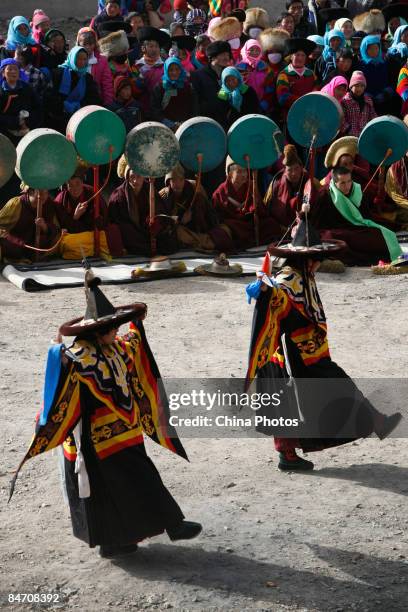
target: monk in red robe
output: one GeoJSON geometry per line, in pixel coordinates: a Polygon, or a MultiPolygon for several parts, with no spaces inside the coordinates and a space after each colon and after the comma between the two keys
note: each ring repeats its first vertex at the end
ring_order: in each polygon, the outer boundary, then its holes
{"type": "MultiPolygon", "coordinates": [[[[277,173],[270,184],[264,199],[264,202],[267,207],[272,218],[279,224],[282,236],[295,221],[297,214],[301,209],[302,204],[305,193],[305,187],[308,177],[294,145],[286,145],[284,149],[284,156],[282,161],[284,168],[277,173]]],[[[321,186],[318,181],[314,180],[313,184],[314,188],[310,196],[314,199],[321,186]]]]}
{"type": "MultiPolygon", "coordinates": [[[[227,156],[226,167],[227,178],[214,192],[212,200],[215,210],[222,225],[227,227],[231,235],[236,251],[252,247],[256,244],[254,215],[255,207],[247,169],[236,164],[227,156]]],[[[280,237],[280,226],[270,215],[266,206],[261,201],[257,207],[259,219],[259,236],[260,244],[266,244],[280,237]]]]}
{"type": "Polygon", "coordinates": [[[358,155],[358,138],[354,136],[345,136],[336,140],[332,143],[327,151],[324,164],[329,170],[328,174],[322,179],[321,183],[324,187],[328,187],[332,178],[333,169],[341,167],[349,169],[352,175],[353,181],[360,184],[363,190],[363,203],[365,207],[365,215],[375,221],[393,229],[397,228],[396,219],[396,210],[395,205],[392,200],[384,190],[379,188],[379,183],[376,179],[369,183],[371,177],[370,166],[368,162],[358,155]]]}
{"type": "Polygon", "coordinates": [[[229,252],[235,249],[227,229],[217,224],[216,215],[204,189],[200,186],[197,191],[196,181],[186,179],[184,168],[178,163],[165,177],[165,187],[158,193],[174,218],[176,224],[175,228],[178,241],[180,247],[196,249],[203,251],[214,251],[229,252]]]}
{"type": "Polygon", "coordinates": [[[66,185],[56,197],[56,212],[60,226],[68,232],[62,241],[60,250],[63,258],[68,259],[80,259],[85,256],[90,257],[95,255],[95,230],[99,230],[99,253],[102,257],[121,256],[123,251],[123,247],[119,228],[115,225],[108,222],[108,208],[105,201],[100,194],[99,199],[99,215],[95,217],[95,198],[91,199],[94,194],[94,190],[92,186],[84,184],[86,168],[79,166],[66,185]]]}
{"type": "Polygon", "coordinates": [[[105,226],[108,218],[108,210],[104,199],[100,196],[99,213],[99,217],[95,220],[94,205],[94,200],[87,202],[94,192],[93,187],[84,183],[86,169],[79,166],[71,178],[58,194],[55,199],[56,207],[56,211],[60,226],[66,229],[70,233],[74,234],[94,230],[95,226],[101,229],[105,226]]]}
{"type": "Polygon", "coordinates": [[[140,255],[151,256],[151,233],[153,232],[157,240],[157,249],[159,254],[167,255],[175,252],[179,249],[173,221],[165,218],[171,216],[171,212],[160,197],[156,190],[155,195],[155,221],[150,227],[149,185],[142,176],[135,174],[129,167],[123,155],[118,165],[118,176],[126,180],[110,196],[108,207],[108,214],[110,222],[119,226],[124,252],[140,255]]]}
{"type": "Polygon", "coordinates": [[[368,218],[367,206],[362,199],[362,190],[359,184],[353,182],[350,170],[343,168],[335,168],[333,172],[333,176],[328,189],[322,190],[319,194],[316,204],[312,209],[312,218],[315,226],[319,229],[322,240],[327,241],[335,239],[344,241],[347,245],[347,249],[339,251],[339,258],[345,263],[351,265],[362,265],[377,264],[379,260],[392,261],[402,254],[395,233],[368,218]]]}
{"type": "Polygon", "coordinates": [[[28,249],[25,245],[46,249],[52,247],[57,240],[60,232],[55,212],[55,205],[47,190],[38,190],[25,186],[25,190],[21,195],[9,200],[0,212],[0,259],[15,260],[31,260],[35,258],[35,251],[28,249]],[[38,202],[42,211],[41,217],[37,217],[37,210],[38,202]],[[37,228],[39,228],[39,242],[36,246],[37,228]]]}

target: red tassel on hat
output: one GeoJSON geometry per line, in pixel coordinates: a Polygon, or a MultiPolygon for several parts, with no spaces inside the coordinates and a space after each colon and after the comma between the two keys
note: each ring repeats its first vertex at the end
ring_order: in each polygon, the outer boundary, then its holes
{"type": "Polygon", "coordinates": [[[270,276],[272,271],[271,260],[271,258],[269,252],[266,252],[265,257],[264,255],[263,263],[260,271],[270,276]]]}

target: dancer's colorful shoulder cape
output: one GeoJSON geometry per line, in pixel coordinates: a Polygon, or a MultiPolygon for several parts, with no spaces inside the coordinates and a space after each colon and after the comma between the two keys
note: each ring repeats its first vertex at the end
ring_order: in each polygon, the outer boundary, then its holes
{"type": "Polygon", "coordinates": [[[63,444],[65,457],[73,461],[76,457],[76,449],[72,432],[82,415],[83,410],[92,409],[91,428],[91,437],[97,456],[102,459],[129,446],[143,443],[143,433],[162,446],[187,459],[186,453],[174,429],[169,426],[169,406],[159,370],[149,346],[142,322],[130,323],[128,334],[117,338],[111,350],[103,356],[91,342],[78,338],[69,349],[74,358],[61,372],[53,400],[47,408],[47,414],[38,414],[36,418],[36,430],[28,450],[18,468],[11,485],[10,498],[13,492],[17,476],[24,463],[29,459],[63,444]]]}
{"type": "Polygon", "coordinates": [[[253,322],[246,384],[247,388],[258,372],[267,362],[271,361],[284,368],[284,357],[281,344],[282,322],[290,313],[293,308],[305,319],[305,324],[290,332],[291,339],[299,349],[300,355],[305,366],[314,364],[321,359],[329,356],[326,319],[314,279],[309,278],[309,300],[306,302],[304,282],[301,274],[291,268],[283,268],[276,276],[276,284],[266,292],[262,292],[256,303],[253,322]]]}

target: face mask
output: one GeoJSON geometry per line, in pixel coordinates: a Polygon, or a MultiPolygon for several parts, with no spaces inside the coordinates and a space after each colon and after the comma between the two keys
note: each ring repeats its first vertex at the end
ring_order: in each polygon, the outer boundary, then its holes
{"type": "Polygon", "coordinates": [[[249,34],[250,38],[254,39],[258,39],[257,38],[262,31],[263,31],[262,28],[256,27],[251,27],[249,30],[249,34]]]}
{"type": "Polygon", "coordinates": [[[239,49],[240,45],[240,39],[238,38],[232,38],[234,39],[230,39],[228,42],[233,50],[235,50],[239,49]]]}
{"type": "Polygon", "coordinates": [[[268,60],[273,64],[278,64],[282,59],[282,54],[278,53],[269,53],[268,56],[268,60]]]}

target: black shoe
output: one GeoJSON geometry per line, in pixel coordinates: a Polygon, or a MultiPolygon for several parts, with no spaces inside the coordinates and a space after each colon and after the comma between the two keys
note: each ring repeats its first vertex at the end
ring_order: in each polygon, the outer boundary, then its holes
{"type": "Polygon", "coordinates": [[[279,459],[278,469],[282,471],[309,471],[314,469],[314,465],[313,462],[304,459],[296,455],[296,459],[290,459],[290,460],[285,457],[284,453],[279,453],[280,461],[279,459]]]}
{"type": "Polygon", "coordinates": [[[400,422],[402,418],[401,413],[397,412],[389,416],[385,416],[380,425],[375,428],[375,432],[379,439],[382,440],[391,434],[393,430],[397,427],[400,422]]]}
{"type": "Polygon", "coordinates": [[[127,545],[120,545],[122,546],[117,545],[113,546],[111,545],[100,545],[99,555],[104,558],[114,558],[123,556],[131,554],[138,550],[138,544],[129,544],[127,545]]]}
{"type": "Polygon", "coordinates": [[[199,535],[202,530],[202,525],[198,523],[184,520],[175,528],[167,529],[167,533],[171,541],[186,540],[192,539],[199,535]]]}

